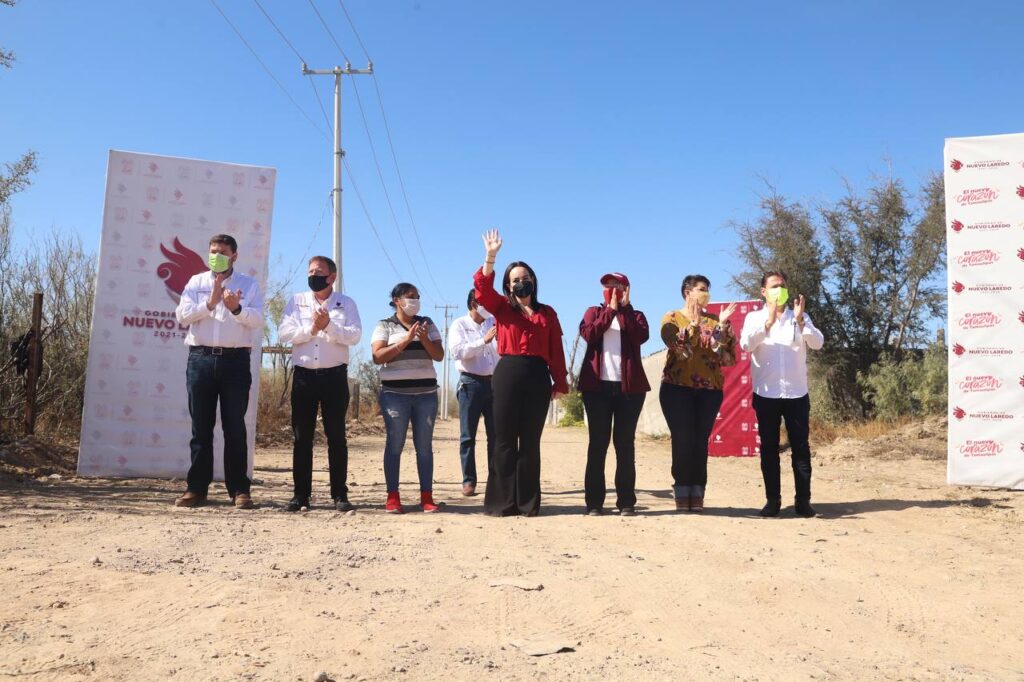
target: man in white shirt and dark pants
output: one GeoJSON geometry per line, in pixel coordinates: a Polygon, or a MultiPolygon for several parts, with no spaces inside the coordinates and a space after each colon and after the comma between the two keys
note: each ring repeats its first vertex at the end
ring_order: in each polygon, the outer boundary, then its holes
{"type": "Polygon", "coordinates": [[[345,420],[350,400],[347,370],[351,346],[358,344],[361,337],[361,323],[356,303],[350,298],[332,289],[337,276],[337,263],[325,256],[314,256],[309,263],[307,283],[309,290],[294,295],[286,306],[278,332],[281,343],[291,343],[294,371],[291,396],[292,422],[294,435],[293,458],[294,496],[285,508],[292,512],[309,507],[312,488],[313,443],[318,408],[321,412],[327,441],[331,499],[337,511],[349,511],[354,508],[349,501],[347,483],[348,453],[345,420]]]}
{"type": "Polygon", "coordinates": [[[497,330],[492,315],[477,303],[474,291],[470,290],[467,301],[468,314],[454,320],[449,331],[448,345],[451,358],[455,359],[460,375],[457,393],[460,417],[460,453],[463,477],[463,494],[468,497],[476,494],[477,477],[475,455],[476,434],[481,416],[483,416],[487,441],[488,463],[493,453],[494,441],[491,378],[499,358],[495,338],[497,330]]]}
{"type": "Polygon", "coordinates": [[[780,423],[784,418],[790,443],[795,485],[795,512],[798,516],[811,517],[817,515],[810,503],[811,491],[811,454],[809,446],[809,427],[810,405],[807,380],[807,349],[818,350],[823,346],[824,338],[805,311],[805,301],[802,295],[796,298],[792,309],[785,307],[789,297],[786,273],[778,271],[765,274],[761,280],[761,294],[766,302],[762,310],[752,312],[746,316],[740,339],[741,348],[751,354],[753,406],[757,415],[761,454],[761,466],[767,502],[761,512],[764,517],[777,516],[781,509],[781,492],[779,451],[780,423]]]}
{"type": "Polygon", "coordinates": [[[224,440],[224,466],[225,486],[236,508],[252,509],[248,471],[248,450],[245,420],[251,383],[251,351],[261,335],[263,326],[263,296],[255,279],[232,269],[238,257],[236,240],[231,235],[219,234],[210,239],[208,261],[210,270],[193,276],[184,288],[176,312],[178,323],[190,326],[184,341],[189,348],[186,378],[190,415],[192,420],[191,463],[187,477],[187,491],[174,502],[178,507],[194,507],[205,503],[213,475],[213,435],[219,400],[224,440]]]}

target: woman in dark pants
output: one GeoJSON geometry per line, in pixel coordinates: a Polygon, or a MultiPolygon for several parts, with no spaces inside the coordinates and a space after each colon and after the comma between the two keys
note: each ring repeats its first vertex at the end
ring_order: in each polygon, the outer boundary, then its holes
{"type": "Polygon", "coordinates": [[[616,458],[615,486],[617,507],[623,516],[635,515],[635,430],[650,386],[643,369],[639,348],[649,337],[648,323],[643,313],[634,309],[630,302],[630,284],[625,274],[609,272],[600,279],[604,289],[604,305],[588,308],[580,325],[580,335],[587,344],[580,375],[579,384],[588,420],[589,441],[585,480],[585,496],[588,515],[601,515],[606,493],[605,460],[610,440],[614,443],[616,458]]]}
{"type": "Polygon", "coordinates": [[[493,314],[497,325],[498,352],[501,357],[494,371],[492,387],[496,444],[490,461],[484,504],[486,514],[494,516],[526,515],[535,517],[540,507],[540,440],[550,400],[567,392],[566,367],[562,344],[562,331],[555,310],[537,300],[537,279],[531,267],[524,262],[513,262],[506,268],[502,282],[503,296],[494,289],[494,262],[503,242],[497,230],[490,230],[483,236],[486,253],[484,264],[474,275],[475,296],[480,305],[493,314]]]}
{"type": "Polygon", "coordinates": [[[735,309],[734,303],[727,306],[718,317],[703,310],[709,299],[710,281],[702,275],[687,275],[681,286],[685,303],[682,309],[667,313],[662,320],[661,335],[668,349],[660,393],[661,406],[671,434],[673,490],[677,510],[703,511],[707,474],[708,441],[723,400],[724,379],[721,368],[735,364],[736,341],[729,320],[735,309]]]}

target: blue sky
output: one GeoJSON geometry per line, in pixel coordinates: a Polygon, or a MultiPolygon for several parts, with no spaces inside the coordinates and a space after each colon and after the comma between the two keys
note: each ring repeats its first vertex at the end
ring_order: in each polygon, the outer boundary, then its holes
{"type": "MultiPolygon", "coordinates": [[[[344,136],[349,162],[400,276],[421,285],[427,313],[441,301],[462,305],[482,255],[480,232],[494,225],[507,237],[500,260],[525,259],[539,272],[541,299],[555,306],[569,337],[586,307],[599,301],[598,275],[616,269],[631,275],[634,301],[653,321],[679,303],[678,282],[690,271],[710,276],[714,300],[728,299],[734,239],[725,224],[754,216],[764,177],[791,198],[828,198],[842,191],[842,176],[861,186],[888,165],[911,186],[941,167],[943,138],[1024,130],[1019,38],[1024,2],[685,2],[348,0],[346,4],[374,61],[403,175],[435,287],[406,217],[371,82],[363,77],[359,89],[403,233],[419,276],[414,275],[383,197],[351,85],[345,85],[344,136]]],[[[279,276],[300,268],[293,287],[303,288],[306,248],[321,218],[331,183],[331,150],[319,108],[295,56],[250,0],[217,1],[321,131],[310,125],[266,75],[209,1],[22,2],[0,10],[0,45],[18,53],[16,69],[0,73],[0,160],[11,161],[27,148],[38,150],[40,169],[31,188],[13,201],[19,243],[52,228],[79,234],[89,249],[98,244],[107,153],[110,148],[276,167],[278,171],[271,264],[279,276]]],[[[368,328],[387,313],[388,291],[398,279],[387,263],[349,186],[345,194],[345,279],[368,328]]],[[[312,68],[326,68],[343,61],[306,0],[261,0],[312,68]]],[[[335,0],[315,0],[355,67],[366,59],[335,0]]],[[[317,231],[312,251],[330,253],[330,214],[317,231]]],[[[330,78],[315,83],[330,108],[330,78]]]]}

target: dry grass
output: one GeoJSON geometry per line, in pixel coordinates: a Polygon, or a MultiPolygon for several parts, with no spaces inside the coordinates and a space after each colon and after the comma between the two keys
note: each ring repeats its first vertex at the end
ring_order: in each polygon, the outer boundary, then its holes
{"type": "Polygon", "coordinates": [[[835,423],[815,420],[811,419],[810,430],[812,442],[830,444],[842,438],[862,440],[873,440],[901,430],[916,420],[909,418],[903,418],[895,421],[874,420],[854,421],[835,423]]]}

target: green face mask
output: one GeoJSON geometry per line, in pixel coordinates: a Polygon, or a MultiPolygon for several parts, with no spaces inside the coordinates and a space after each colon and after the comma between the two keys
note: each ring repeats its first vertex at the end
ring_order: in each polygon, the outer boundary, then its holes
{"type": "Polygon", "coordinates": [[[208,263],[210,268],[213,272],[218,273],[226,272],[230,267],[231,263],[229,257],[223,254],[217,253],[209,253],[208,263]]]}
{"type": "Polygon", "coordinates": [[[774,303],[780,307],[785,306],[789,299],[789,290],[785,287],[780,286],[772,288],[766,290],[766,297],[768,301],[774,303]]]}

